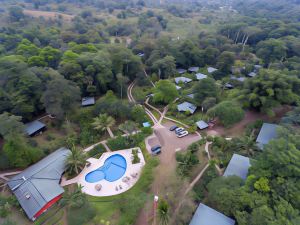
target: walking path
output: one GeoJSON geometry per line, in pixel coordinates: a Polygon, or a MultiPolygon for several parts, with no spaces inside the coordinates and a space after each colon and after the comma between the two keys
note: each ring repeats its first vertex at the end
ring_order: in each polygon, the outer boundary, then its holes
{"type": "Polygon", "coordinates": [[[0,174],[0,179],[2,179],[6,181],[9,181],[9,177],[8,179],[7,176],[10,176],[18,174],[22,172],[23,171],[15,171],[11,172],[5,172],[0,174]]]}

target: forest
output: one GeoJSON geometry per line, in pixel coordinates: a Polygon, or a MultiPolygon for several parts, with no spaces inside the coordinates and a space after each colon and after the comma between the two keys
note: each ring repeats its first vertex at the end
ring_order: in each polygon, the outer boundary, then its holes
{"type": "MultiPolygon", "coordinates": [[[[62,146],[66,146],[81,155],[83,149],[104,139],[113,151],[140,146],[145,154],[148,167],[137,188],[124,198],[131,201],[132,206],[128,208],[122,198],[119,206],[110,201],[109,206],[98,204],[89,198],[86,203],[73,207],[68,205],[68,224],[138,224],[141,208],[147,209],[152,198],[152,185],[156,180],[155,167],[160,168],[163,159],[156,160],[145,149],[145,139],[156,132],[154,127],[145,129],[142,124],[147,121],[155,125],[155,120],[165,122],[169,119],[185,125],[190,133],[197,133],[196,121],[203,120],[209,122],[218,120],[214,131],[221,133],[216,137],[205,131],[199,131],[204,140],[212,143],[211,151],[212,157],[205,161],[204,142],[189,145],[186,152],[173,154],[175,168],[173,176],[164,193],[158,214],[161,224],[188,224],[199,203],[203,202],[235,220],[237,225],[300,225],[300,145],[299,141],[300,129],[299,105],[300,101],[300,0],[274,0],[186,1],[168,0],[164,1],[148,0],[25,0],[19,1],[3,0],[0,9],[0,171],[23,170],[62,146]],[[253,161],[246,181],[234,176],[230,177],[219,176],[215,168],[225,169],[234,153],[250,157],[253,161]],[[272,122],[280,125],[278,138],[267,144],[261,152],[254,143],[263,122],[272,122]],[[175,197],[186,186],[177,183],[191,183],[205,163],[210,164],[202,178],[194,186],[185,203],[178,207],[175,197]],[[47,129],[43,134],[31,137],[23,133],[27,123],[40,120],[47,124],[47,129]],[[199,108],[194,113],[177,111],[178,102],[188,102],[199,108]],[[86,218],[77,221],[69,215],[75,215],[78,208],[84,208],[84,204],[88,204],[86,218]],[[82,98],[95,97],[95,105],[82,108],[82,98]],[[190,82],[181,81],[174,83],[176,77],[189,78],[190,82]],[[197,73],[205,75],[207,79],[197,79],[197,73]],[[250,114],[256,118],[246,123],[250,114]],[[196,72],[189,71],[190,67],[198,67],[196,72]],[[112,222],[108,223],[100,222],[103,218],[112,222]],[[112,211],[106,209],[114,204],[112,211]],[[177,215],[171,215],[176,208],[177,215]],[[96,216],[97,209],[102,216],[96,216]],[[134,100],[130,100],[131,90],[134,100]],[[216,68],[212,73],[209,68],[216,68]],[[169,215],[164,217],[163,212],[169,215]]],[[[5,203],[18,208],[14,201],[0,194],[0,222],[9,214],[5,203]]],[[[102,146],[87,153],[90,158],[93,152],[100,157],[106,146],[102,146]]],[[[23,224],[12,215],[12,220],[3,220],[6,224],[23,224]]]]}

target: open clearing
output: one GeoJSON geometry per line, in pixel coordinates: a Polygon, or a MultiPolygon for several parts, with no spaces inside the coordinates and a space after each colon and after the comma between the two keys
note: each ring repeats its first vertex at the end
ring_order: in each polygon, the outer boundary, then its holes
{"type": "Polygon", "coordinates": [[[63,20],[67,22],[71,22],[74,17],[73,15],[70,15],[62,13],[46,11],[32,10],[25,9],[24,12],[25,15],[31,16],[35,18],[43,17],[44,18],[48,20],[53,19],[59,19],[59,17],[62,17],[63,20]]]}

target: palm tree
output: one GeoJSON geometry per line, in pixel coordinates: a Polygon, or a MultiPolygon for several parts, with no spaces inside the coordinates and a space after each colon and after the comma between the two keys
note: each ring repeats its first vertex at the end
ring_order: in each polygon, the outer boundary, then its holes
{"type": "Polygon", "coordinates": [[[128,134],[128,136],[133,134],[136,130],[137,132],[137,128],[138,126],[135,122],[131,121],[126,121],[126,122],[120,125],[119,128],[121,130],[127,134],[128,134]]]}
{"type": "Polygon", "coordinates": [[[249,135],[251,136],[246,136],[246,135],[239,138],[239,140],[237,142],[237,146],[238,148],[243,150],[246,151],[247,155],[249,156],[253,155],[254,151],[258,149],[257,147],[253,133],[253,132],[249,135]]]}
{"type": "Polygon", "coordinates": [[[66,160],[66,170],[69,175],[79,174],[84,167],[85,167],[86,161],[86,156],[84,152],[78,149],[74,146],[73,146],[71,150],[72,153],[70,154],[66,160]]]}
{"type": "Polygon", "coordinates": [[[164,200],[162,200],[164,199],[160,200],[158,206],[158,210],[157,208],[158,212],[159,220],[161,225],[168,225],[169,221],[169,207],[168,203],[164,200]]]}
{"type": "Polygon", "coordinates": [[[60,205],[69,207],[74,208],[79,208],[85,204],[86,202],[86,196],[82,191],[83,186],[79,185],[77,185],[74,191],[71,191],[69,190],[64,193],[63,196],[62,200],[60,201],[60,205]]]}
{"type": "Polygon", "coordinates": [[[92,124],[95,130],[106,131],[109,133],[110,137],[114,137],[114,136],[110,128],[112,126],[115,124],[115,121],[113,117],[109,116],[105,113],[106,114],[99,114],[99,116],[95,118],[94,117],[94,122],[92,124]]]}

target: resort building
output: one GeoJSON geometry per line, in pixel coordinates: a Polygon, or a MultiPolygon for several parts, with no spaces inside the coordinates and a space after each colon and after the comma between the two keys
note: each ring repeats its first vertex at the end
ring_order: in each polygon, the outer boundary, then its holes
{"type": "Polygon", "coordinates": [[[185,69],[179,68],[178,70],[177,68],[177,73],[182,74],[186,73],[188,71],[185,69]]]}
{"type": "Polygon", "coordinates": [[[93,97],[86,97],[82,98],[82,104],[81,104],[83,107],[88,106],[94,105],[95,103],[95,98],[93,97]]]}
{"type": "Polygon", "coordinates": [[[197,80],[201,80],[207,78],[207,75],[200,73],[196,73],[198,74],[195,74],[197,80]]]}
{"type": "Polygon", "coordinates": [[[19,174],[13,177],[8,181],[8,185],[11,190],[15,195],[21,206],[28,217],[30,219],[33,221],[37,218],[59,200],[62,196],[64,189],[60,185],[60,181],[61,177],[65,170],[65,161],[72,152],[68,149],[64,148],[60,148],[43,159],[37,163],[29,167],[19,174]]]}
{"type": "Polygon", "coordinates": [[[181,89],[181,87],[176,85],[176,89],[179,90],[181,89]]]}
{"type": "Polygon", "coordinates": [[[251,72],[247,75],[250,77],[255,77],[257,74],[255,72],[251,72]]]}
{"type": "Polygon", "coordinates": [[[246,180],[248,173],[248,171],[251,165],[250,163],[250,159],[247,157],[236,154],[234,154],[231,159],[225,171],[223,176],[227,177],[228,176],[237,176],[243,179],[244,180],[246,180]]]}
{"type": "Polygon", "coordinates": [[[192,99],[194,99],[195,94],[194,96],[194,94],[189,94],[186,96],[192,99]]]}
{"type": "Polygon", "coordinates": [[[234,225],[235,223],[235,221],[234,220],[215,210],[201,203],[200,203],[190,223],[190,225],[234,225]]]}
{"type": "Polygon", "coordinates": [[[190,73],[195,73],[199,71],[199,67],[189,67],[188,70],[190,73]]]}
{"type": "Polygon", "coordinates": [[[261,150],[265,147],[263,146],[267,144],[273,139],[276,139],[277,137],[277,131],[278,125],[274,124],[266,123],[264,123],[262,127],[256,140],[256,142],[258,146],[261,150]]]}
{"type": "Polygon", "coordinates": [[[182,82],[183,83],[188,83],[192,81],[192,79],[185,77],[176,77],[175,79],[175,83],[178,84],[182,82]]]}
{"type": "Polygon", "coordinates": [[[184,102],[178,105],[177,106],[178,111],[181,112],[190,112],[192,115],[196,110],[197,108],[198,107],[193,104],[188,102],[184,102]]]}
{"type": "Polygon", "coordinates": [[[43,123],[37,120],[35,121],[33,121],[29,123],[25,124],[25,133],[29,136],[33,136],[44,131],[46,129],[46,125],[43,123]]]}
{"type": "Polygon", "coordinates": [[[207,69],[208,73],[213,73],[217,71],[218,69],[212,67],[208,67],[207,69]]]}
{"type": "Polygon", "coordinates": [[[208,128],[209,126],[205,121],[201,120],[197,122],[196,123],[197,127],[201,130],[208,128]]]}

